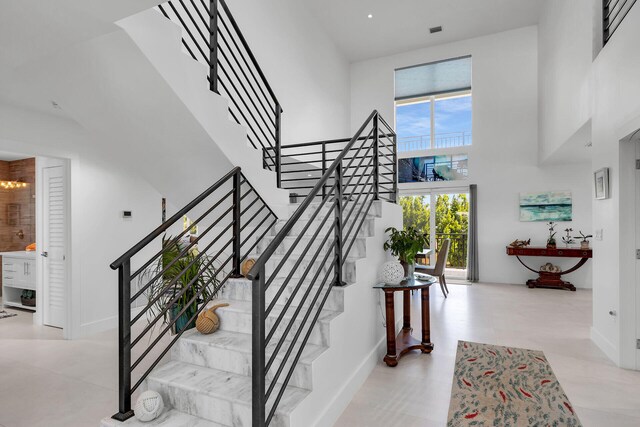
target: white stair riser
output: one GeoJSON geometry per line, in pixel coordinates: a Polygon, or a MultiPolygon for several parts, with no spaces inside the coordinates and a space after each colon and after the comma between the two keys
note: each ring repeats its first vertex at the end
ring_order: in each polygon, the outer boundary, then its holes
{"type": "MultiPolygon", "coordinates": [[[[252,289],[251,282],[231,282],[225,287],[220,295],[221,299],[244,301],[252,301],[252,289]]],[[[333,311],[343,311],[344,307],[344,300],[343,289],[338,287],[334,287],[326,301],[324,308],[333,311]]],[[[278,305],[282,305],[286,304],[294,290],[294,285],[298,282],[292,279],[280,296],[277,303],[278,305]]],[[[283,279],[275,279],[274,283],[266,290],[266,300],[270,303],[281,288],[283,279]]],[[[291,306],[299,306],[305,292],[308,288],[303,284],[296,294],[291,306]]],[[[313,296],[317,287],[310,292],[313,296]]]]}
{"type": "MultiPolygon", "coordinates": [[[[306,257],[312,256],[320,246],[322,239],[314,239],[308,250],[307,247],[312,237],[302,237],[302,239],[297,243],[293,249],[291,256],[299,256],[306,250],[306,257]]],[[[349,255],[350,256],[355,258],[366,257],[366,239],[359,237],[355,241],[349,255]]],[[[294,244],[297,237],[290,236],[285,238],[281,244],[279,245],[274,253],[276,255],[283,255],[287,254],[294,244]]],[[[257,253],[260,254],[271,244],[275,237],[273,236],[266,236],[257,244],[257,253]]]]}
{"type": "MultiPolygon", "coordinates": [[[[313,237],[318,228],[322,224],[322,220],[315,220],[309,228],[302,233],[306,226],[307,222],[305,221],[298,221],[292,228],[288,236],[294,236],[303,235],[309,237],[313,237]]],[[[362,227],[358,233],[358,237],[371,237],[374,233],[374,218],[366,218],[362,223],[362,227]]],[[[281,231],[286,223],[286,221],[280,220],[274,226],[271,231],[271,235],[274,236],[281,231]]],[[[342,225],[345,231],[350,230],[354,220],[349,220],[342,225]]],[[[324,224],[323,229],[328,230],[331,226],[331,218],[324,224]]],[[[326,232],[320,231],[318,237],[321,241],[325,236],[326,232]]],[[[361,222],[362,216],[357,221],[356,226],[361,222]]]]}
{"type": "MultiPolygon", "coordinates": [[[[224,308],[219,308],[217,312],[220,318],[220,330],[250,334],[252,333],[252,317],[250,312],[245,312],[234,310],[228,310],[224,308]]],[[[324,346],[329,346],[329,334],[330,328],[329,323],[320,317],[309,337],[309,343],[324,346]]],[[[306,307],[301,309],[299,314],[293,326],[289,332],[288,337],[292,337],[298,330],[302,320],[308,309],[306,307]]],[[[284,318],[279,324],[273,339],[277,341],[281,337],[288,325],[290,320],[289,318],[284,318]]],[[[266,330],[270,331],[276,320],[276,315],[268,315],[266,322],[266,330]]],[[[293,314],[296,310],[290,308],[289,313],[293,314]]],[[[314,317],[315,309],[310,316],[309,321],[313,315],[314,317]]],[[[301,340],[306,332],[303,332],[300,337],[301,340]]]]}
{"type": "MultiPolygon", "coordinates": [[[[308,282],[312,281],[318,271],[318,266],[324,258],[327,252],[325,251],[318,256],[314,262],[310,259],[305,258],[297,267],[292,276],[292,280],[302,278],[308,266],[312,265],[304,280],[308,282]]],[[[276,274],[275,278],[287,278],[298,261],[298,259],[287,259],[276,274]]],[[[266,263],[265,268],[267,280],[272,277],[281,260],[277,257],[273,257],[266,263]]],[[[320,268],[320,273],[315,281],[317,285],[327,276],[327,272],[332,268],[329,261],[334,256],[331,253],[325,262],[325,265],[320,268]]],[[[348,259],[343,266],[343,273],[345,277],[355,277],[355,260],[348,259]]],[[[328,281],[334,274],[332,271],[328,276],[328,281]]]]}
{"type": "MultiPolygon", "coordinates": [[[[251,376],[252,370],[252,353],[212,346],[201,342],[185,340],[180,340],[172,349],[172,359],[191,364],[225,371],[247,376],[251,376]]],[[[312,389],[312,372],[311,365],[299,362],[290,380],[289,385],[310,390],[312,389]]],[[[278,379],[278,383],[282,383],[291,366],[295,352],[291,353],[283,371],[278,379]]],[[[272,380],[283,359],[279,358],[274,363],[274,367],[269,370],[267,377],[268,381],[272,380]]],[[[278,354],[284,355],[288,348],[283,346],[278,354]]]]}
{"type": "MultiPolygon", "coordinates": [[[[241,402],[234,402],[205,394],[195,390],[183,388],[174,385],[156,381],[155,379],[148,379],[149,388],[158,392],[162,395],[164,401],[179,411],[207,420],[214,421],[228,426],[239,427],[250,427],[252,419],[251,407],[241,402]]],[[[277,427],[289,427],[289,420],[280,414],[275,415],[270,426],[277,427]]],[[[251,394],[251,389],[246,391],[251,394]]]]}
{"type": "MultiPolygon", "coordinates": [[[[321,204],[318,202],[314,202],[302,213],[301,219],[309,219],[313,215],[317,208],[321,204]]],[[[369,210],[368,215],[378,217],[382,216],[381,215],[382,206],[380,202],[373,202],[369,210]]],[[[321,213],[319,214],[319,218],[323,218],[323,213],[328,212],[331,208],[332,200],[327,200],[321,210],[321,213]]],[[[293,215],[300,205],[299,203],[289,204],[289,215],[293,215]]],[[[353,212],[358,212],[362,204],[363,203],[358,202],[353,212]]],[[[346,207],[348,212],[350,211],[353,205],[352,203],[347,203],[346,207]]]]}

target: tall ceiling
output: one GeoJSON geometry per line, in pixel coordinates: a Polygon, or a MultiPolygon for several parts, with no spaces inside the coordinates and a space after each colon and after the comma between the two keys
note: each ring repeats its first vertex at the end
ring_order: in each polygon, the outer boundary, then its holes
{"type": "Polygon", "coordinates": [[[424,47],[476,37],[536,24],[538,20],[539,12],[544,0],[322,0],[303,0],[339,48],[350,61],[355,61],[388,55],[424,47]],[[429,34],[429,27],[443,26],[443,33],[429,34]],[[370,20],[369,14],[374,15],[370,20]]]}

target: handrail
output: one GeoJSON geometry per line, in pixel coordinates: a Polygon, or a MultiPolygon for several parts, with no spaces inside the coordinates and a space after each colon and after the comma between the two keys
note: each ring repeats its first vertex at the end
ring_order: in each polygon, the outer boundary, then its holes
{"type": "Polygon", "coordinates": [[[206,65],[209,69],[208,77],[210,90],[229,99],[229,113],[236,122],[246,127],[248,141],[254,148],[262,150],[269,148],[275,152],[268,152],[276,173],[279,169],[280,159],[279,155],[281,140],[281,117],[284,110],[225,0],[203,0],[186,3],[182,0],[172,0],[158,6],[158,10],[166,17],[183,28],[182,44],[193,59],[206,65]]]}
{"type": "Polygon", "coordinates": [[[263,268],[267,261],[273,254],[284,239],[291,231],[309,205],[313,202],[315,197],[327,183],[340,163],[344,158],[371,120],[379,114],[375,109],[369,116],[350,141],[318,181],[308,195],[281,229],[277,235],[263,252],[247,275],[248,278],[253,280],[258,276],[258,272],[263,268]]]}
{"type": "Polygon", "coordinates": [[[111,268],[118,270],[119,396],[119,411],[112,417],[122,422],[132,416],[131,396],[177,341],[216,295],[229,278],[239,277],[241,264],[277,222],[277,217],[243,174],[240,167],[235,167],[111,264],[111,268]],[[197,211],[198,218],[176,236],[165,241],[164,233],[196,209],[202,209],[197,211]],[[146,255],[140,262],[142,266],[132,273],[132,259],[145,248],[154,248],[151,256],[146,255]],[[186,243],[180,240],[195,225],[203,228],[186,243]],[[175,334],[167,345],[160,341],[170,330],[175,334]],[[145,315],[149,319],[146,326],[133,328],[145,315]],[[132,359],[133,347],[140,350],[136,360],[132,359]],[[140,310],[132,319],[134,305],[140,310]],[[138,378],[134,383],[131,378],[135,371],[138,378]],[[161,243],[159,252],[152,243],[161,243]],[[154,336],[154,328],[160,328],[160,333],[154,336]],[[134,279],[138,286],[133,290],[134,279]],[[138,305],[144,295],[143,305],[138,305]],[[140,368],[146,369],[138,376],[140,368]],[[152,354],[153,349],[160,354],[152,354]]]}
{"type": "MultiPolygon", "coordinates": [[[[218,0],[222,6],[226,13],[232,26],[237,33],[238,37],[243,45],[247,51],[248,55],[256,69],[262,79],[265,86],[274,100],[276,104],[281,105],[262,70],[250,47],[237,23],[235,19],[229,9],[227,5],[225,0],[218,0]]],[[[281,112],[285,112],[282,109],[281,112]]]]}
{"type": "Polygon", "coordinates": [[[181,219],[191,210],[224,184],[231,177],[242,169],[239,167],[235,167],[192,201],[164,222],[116,260],[110,264],[110,268],[114,270],[118,269],[123,264],[125,260],[131,258],[150,243],[159,237],[164,233],[177,221],[181,219]]]}

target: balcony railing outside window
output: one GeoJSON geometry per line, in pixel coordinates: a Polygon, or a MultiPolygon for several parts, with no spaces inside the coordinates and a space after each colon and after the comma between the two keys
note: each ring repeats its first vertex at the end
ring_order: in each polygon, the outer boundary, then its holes
{"type": "Polygon", "coordinates": [[[472,144],[472,134],[468,131],[462,131],[458,132],[455,132],[439,134],[435,135],[433,147],[431,147],[431,135],[424,135],[401,137],[398,138],[398,151],[402,152],[411,151],[419,151],[434,148],[448,148],[466,146],[472,144]]]}

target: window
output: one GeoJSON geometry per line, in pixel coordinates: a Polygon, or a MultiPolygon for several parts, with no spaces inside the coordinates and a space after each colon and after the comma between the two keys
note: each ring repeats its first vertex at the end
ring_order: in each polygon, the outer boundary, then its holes
{"type": "Polygon", "coordinates": [[[472,133],[471,57],[460,58],[396,70],[395,80],[396,86],[396,131],[398,135],[398,150],[402,152],[465,146],[472,144],[472,133]]]}
{"type": "Polygon", "coordinates": [[[404,158],[399,159],[399,171],[398,178],[400,183],[434,182],[439,181],[449,181],[466,180],[468,175],[468,158],[467,154],[457,154],[453,155],[446,155],[404,158]]]}

